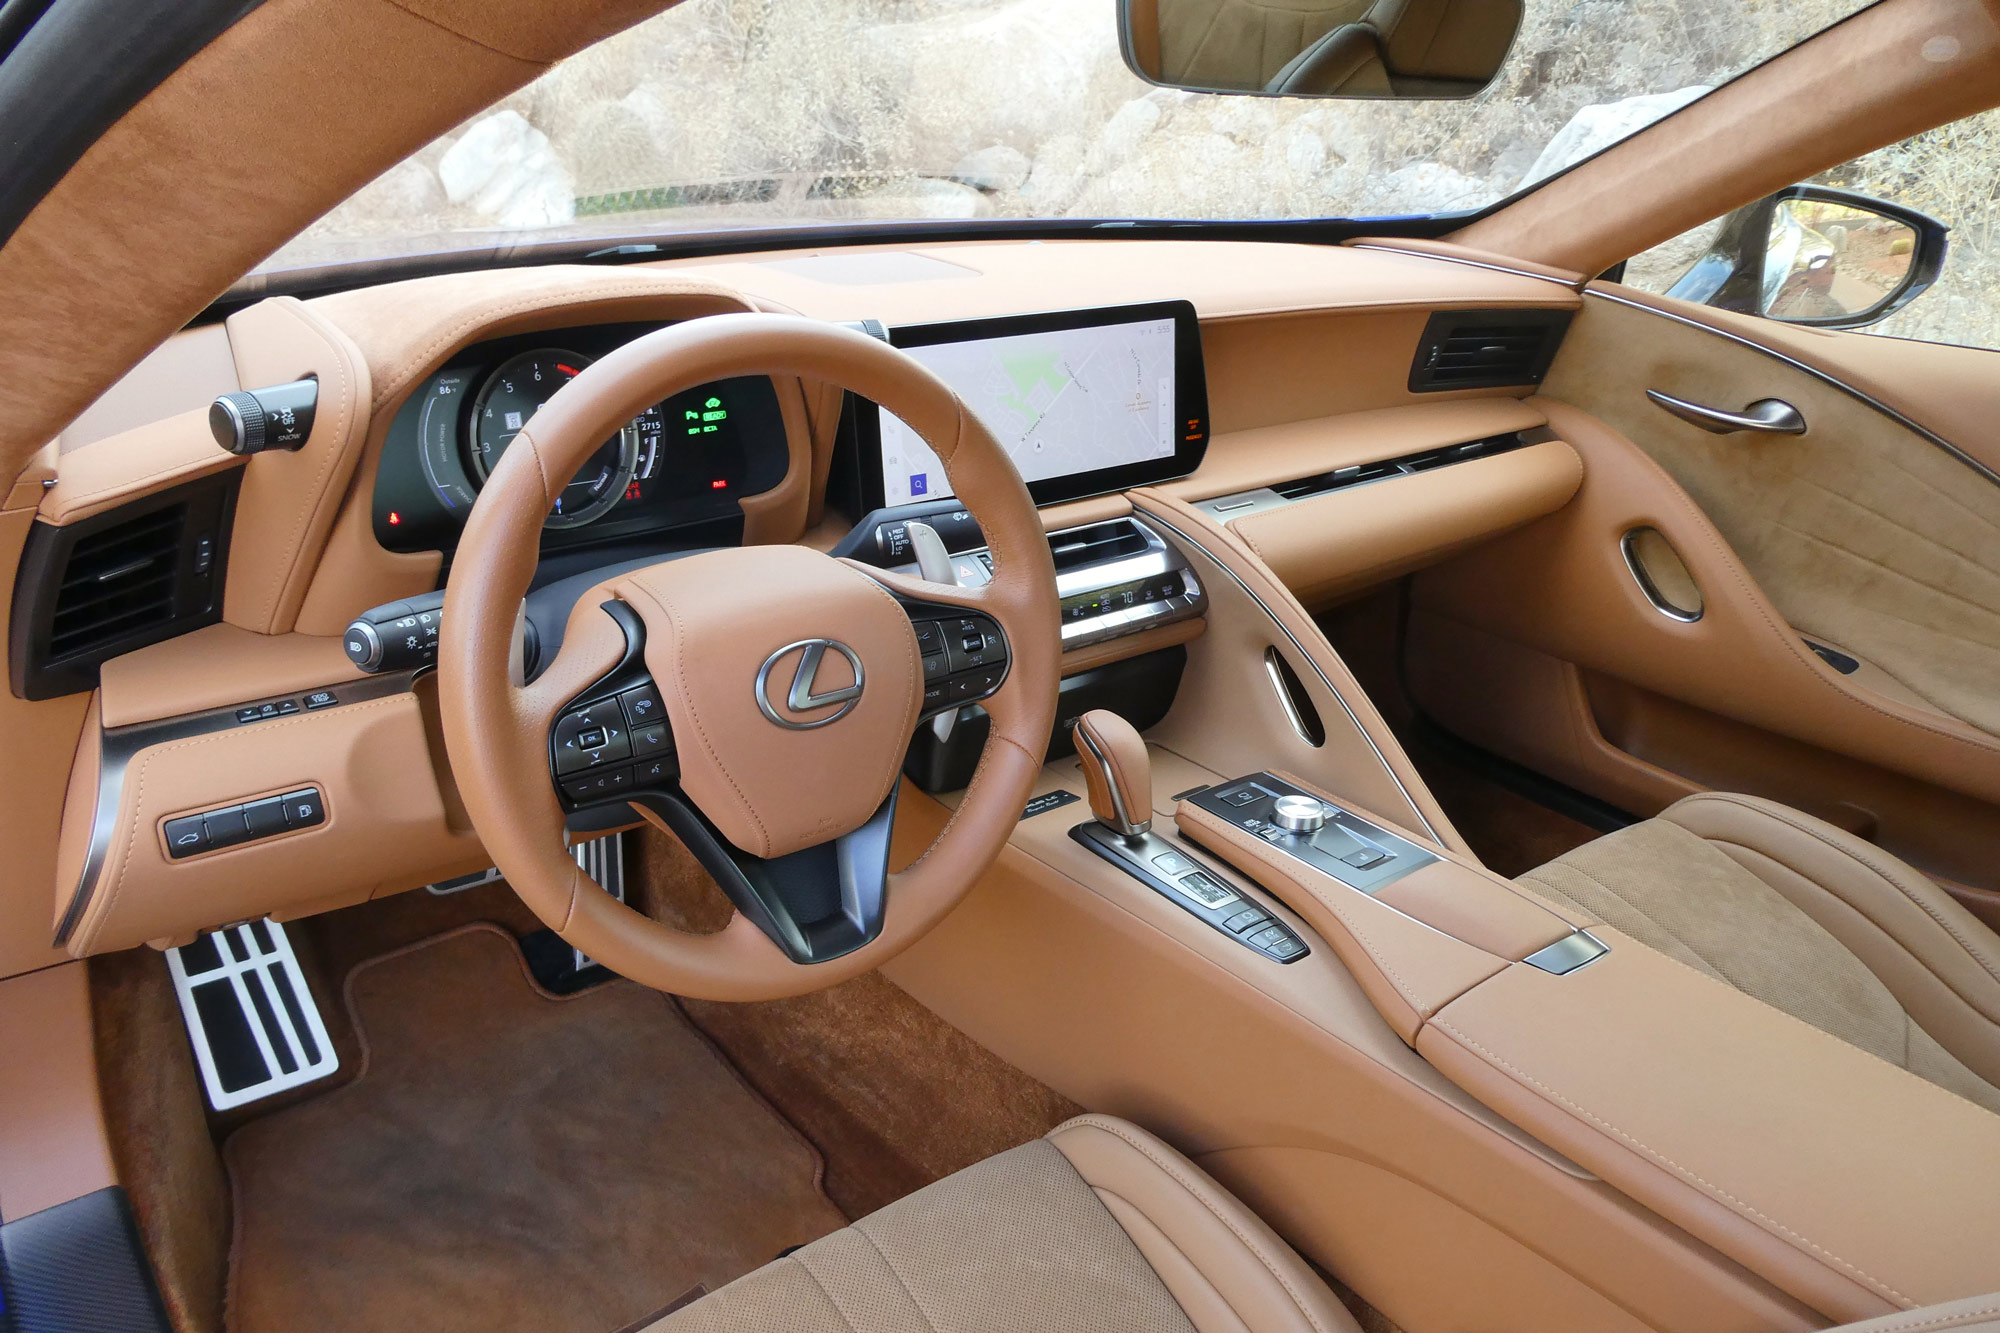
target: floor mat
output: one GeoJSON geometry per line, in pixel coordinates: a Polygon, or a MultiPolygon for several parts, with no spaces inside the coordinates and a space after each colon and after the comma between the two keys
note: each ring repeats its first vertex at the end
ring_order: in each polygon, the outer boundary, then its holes
{"type": "Polygon", "coordinates": [[[236,1205],[227,1319],[232,1333],[284,1330],[535,1330],[539,1333],[611,1333],[669,1305],[698,1285],[710,1290],[846,1222],[819,1189],[819,1158],[724,1062],[663,995],[619,980],[562,1000],[545,995],[529,980],[511,935],[495,926],[473,925],[359,965],[348,977],[345,998],[366,1049],[364,1072],[353,1084],[243,1126],[224,1145],[236,1205]]]}

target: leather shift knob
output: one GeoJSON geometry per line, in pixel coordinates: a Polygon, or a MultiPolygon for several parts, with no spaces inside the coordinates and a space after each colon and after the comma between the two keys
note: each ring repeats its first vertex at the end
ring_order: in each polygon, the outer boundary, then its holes
{"type": "Polygon", "coordinates": [[[1097,820],[1119,835],[1129,837],[1148,831],[1153,810],[1149,755],[1139,732],[1121,716],[1105,710],[1091,710],[1080,717],[1074,727],[1074,740],[1087,786],[1090,807],[1097,820]]]}

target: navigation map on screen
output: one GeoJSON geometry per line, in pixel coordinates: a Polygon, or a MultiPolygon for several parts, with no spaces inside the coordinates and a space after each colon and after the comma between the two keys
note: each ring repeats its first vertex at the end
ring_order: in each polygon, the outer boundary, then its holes
{"type": "MultiPolygon", "coordinates": [[[[1172,457],[1176,449],[1176,324],[1172,318],[1157,319],[905,348],[952,387],[1001,443],[1025,481],[1033,482],[1172,457]]],[[[936,455],[903,423],[883,410],[880,420],[884,505],[895,506],[954,494],[936,455]]]]}

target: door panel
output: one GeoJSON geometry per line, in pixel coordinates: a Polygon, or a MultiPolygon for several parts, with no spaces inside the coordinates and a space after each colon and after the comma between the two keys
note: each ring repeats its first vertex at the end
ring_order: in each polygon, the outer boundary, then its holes
{"type": "MultiPolygon", "coordinates": [[[[1810,639],[1843,647],[1938,709],[1990,734],[2000,734],[2000,483],[1884,413],[1797,368],[1699,328],[1600,298],[1588,301],[1543,389],[1615,427],[1664,467],[1706,513],[1786,620],[1810,639]],[[1804,434],[1709,433],[1660,409],[1644,396],[1648,388],[1735,412],[1758,399],[1781,398],[1801,410],[1808,427],[1804,434]]],[[[1895,351],[1908,362],[1927,350],[1985,357],[1989,380],[2000,380],[2000,355],[1901,343],[1895,351]]],[[[1815,341],[1882,349],[1884,339],[1816,330],[1815,341]]]]}
{"type": "Polygon", "coordinates": [[[1565,509],[1414,578],[1405,672],[1415,700],[1449,730],[1642,816],[1693,788],[1736,789],[1787,801],[1861,832],[1939,876],[1992,889],[1999,866],[1984,873],[1963,854],[2000,822],[2000,738],[1972,718],[2000,728],[2000,647],[2000,590],[1989,578],[2000,565],[2000,489],[1919,435],[1791,364],[1658,317],[1592,299],[1546,387],[1586,401],[1591,413],[1548,396],[1531,400],[1585,461],[1585,482],[1565,509]],[[1795,437],[1706,436],[1646,400],[1648,387],[1737,409],[1760,397],[1785,397],[1807,415],[1809,433],[1795,437]],[[1623,550],[1625,536],[1649,527],[1680,557],[1692,587],[1671,590],[1700,616],[1671,615],[1651,600],[1623,550]],[[1849,676],[1811,650],[1801,630],[1867,661],[1849,676]],[[1837,476],[1862,494],[1851,510],[1828,482],[1837,476]],[[1599,418],[1618,418],[1643,445],[1599,418]],[[1918,630],[1928,651],[1908,646],[1918,630]]]}

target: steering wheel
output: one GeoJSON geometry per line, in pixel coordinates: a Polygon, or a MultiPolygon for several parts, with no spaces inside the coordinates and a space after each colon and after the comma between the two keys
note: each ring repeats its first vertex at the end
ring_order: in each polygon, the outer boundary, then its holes
{"type": "Polygon", "coordinates": [[[727,314],[691,320],[641,337],[592,364],[551,397],[511,442],[472,508],[447,585],[437,664],[445,749],[470,818],[498,869],[539,918],[568,942],[623,975],[670,993],[719,1000],[771,999],[820,989],[878,966],[933,928],[999,856],[1043,763],[1058,691],[1060,640],[1053,565],[1035,505],[1000,446],[946,385],[907,355],[853,329],[780,314],[727,314]],[[535,571],[543,521],[566,483],[600,444],[646,407],[704,383],[749,374],[791,374],[851,389],[892,412],[925,439],[990,545],[994,577],[980,588],[945,587],[794,546],[733,547],[688,555],[611,576],[577,601],[554,660],[526,684],[512,677],[517,617],[535,571]],[[719,882],[738,910],[720,933],[689,935],[619,903],[586,875],[563,845],[567,809],[627,802],[680,838],[719,882]],[[889,874],[890,832],[903,755],[923,719],[976,700],[992,720],[973,780],[937,841],[907,869],[889,874]]]}

